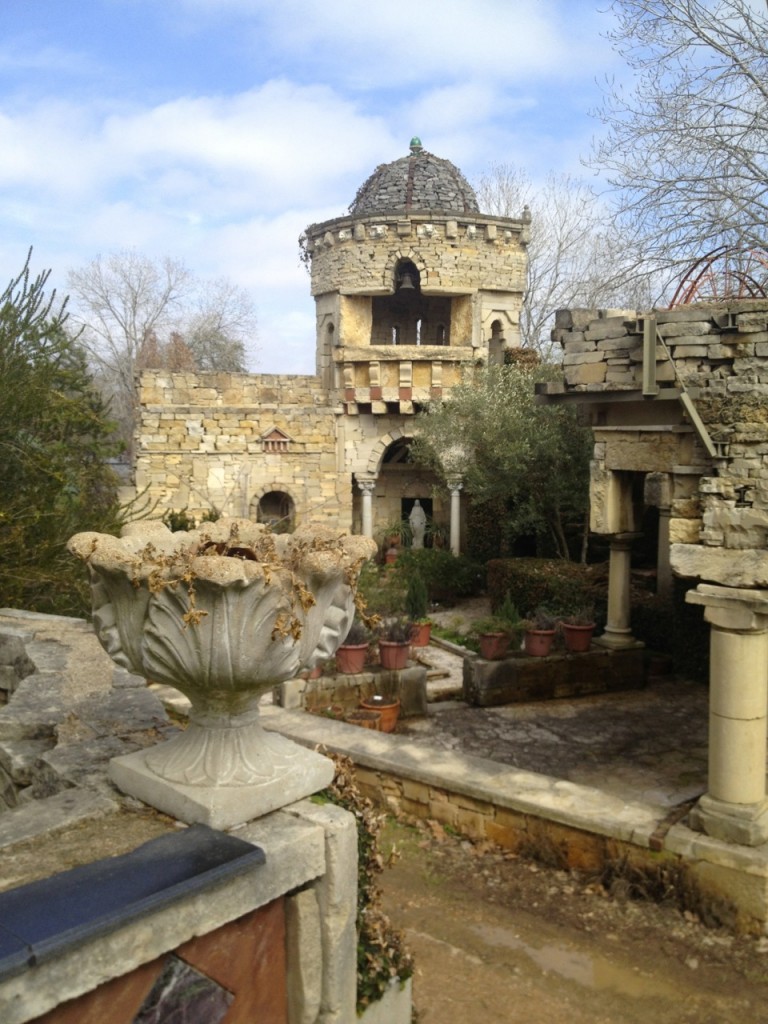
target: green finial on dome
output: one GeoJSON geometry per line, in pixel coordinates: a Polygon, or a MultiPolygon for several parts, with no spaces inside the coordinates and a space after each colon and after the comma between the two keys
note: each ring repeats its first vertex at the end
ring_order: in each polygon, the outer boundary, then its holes
{"type": "Polygon", "coordinates": [[[419,137],[415,136],[410,140],[410,149],[412,154],[415,155],[422,151],[423,147],[422,143],[419,137]]]}

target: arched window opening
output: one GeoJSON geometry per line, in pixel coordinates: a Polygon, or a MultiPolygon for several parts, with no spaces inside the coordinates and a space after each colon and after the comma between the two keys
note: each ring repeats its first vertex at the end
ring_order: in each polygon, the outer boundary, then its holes
{"type": "Polygon", "coordinates": [[[392,326],[391,338],[391,342],[394,346],[400,344],[400,339],[401,331],[399,323],[392,326]]]}
{"type": "Polygon", "coordinates": [[[435,340],[436,344],[441,345],[446,345],[446,327],[444,323],[438,323],[436,329],[436,336],[435,340]]]}
{"type": "Polygon", "coordinates": [[[256,512],[256,518],[258,522],[270,526],[273,531],[283,533],[293,531],[295,524],[295,505],[290,495],[282,491],[271,491],[264,494],[258,501],[256,512]]]}
{"type": "Polygon", "coordinates": [[[399,260],[395,269],[395,291],[398,292],[420,291],[420,274],[415,264],[410,260],[399,260]]]}

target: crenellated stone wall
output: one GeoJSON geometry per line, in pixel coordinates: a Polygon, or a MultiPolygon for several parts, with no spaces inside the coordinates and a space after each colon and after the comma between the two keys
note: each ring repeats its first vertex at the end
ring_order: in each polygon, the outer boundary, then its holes
{"type": "Polygon", "coordinates": [[[312,295],[319,295],[335,291],[347,294],[383,295],[391,293],[393,269],[399,259],[412,259],[422,273],[421,287],[429,294],[474,292],[478,289],[518,292],[524,291],[527,260],[525,245],[528,239],[528,221],[475,214],[456,218],[438,212],[434,214],[410,212],[339,218],[308,227],[306,247],[312,258],[312,295]]]}

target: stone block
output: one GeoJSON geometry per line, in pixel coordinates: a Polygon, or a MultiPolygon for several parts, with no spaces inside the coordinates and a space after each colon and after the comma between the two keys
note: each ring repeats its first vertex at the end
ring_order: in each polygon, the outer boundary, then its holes
{"type": "Polygon", "coordinates": [[[576,365],[564,367],[564,372],[566,383],[570,386],[575,386],[591,384],[605,384],[607,365],[602,361],[585,365],[576,365]]]}
{"type": "Polygon", "coordinates": [[[621,320],[612,320],[610,321],[602,321],[592,322],[586,330],[585,335],[585,340],[598,342],[605,339],[622,339],[626,337],[628,333],[626,326],[621,320]]]}
{"type": "Polygon", "coordinates": [[[315,1024],[320,1009],[322,993],[322,941],[319,906],[314,888],[310,888],[286,897],[285,906],[286,921],[287,985],[287,995],[290,1024],[315,1024]]]}
{"type": "Polygon", "coordinates": [[[464,659],[464,698],[467,702],[481,707],[498,706],[512,703],[570,697],[635,688],[642,688],[645,684],[645,670],[644,651],[635,649],[618,651],[594,648],[585,654],[555,654],[542,658],[515,653],[500,661],[489,662],[482,659],[464,659]]]}
{"type": "Polygon", "coordinates": [[[701,519],[683,519],[671,517],[669,529],[670,543],[675,544],[690,545],[694,545],[698,544],[701,527],[701,519]]]}

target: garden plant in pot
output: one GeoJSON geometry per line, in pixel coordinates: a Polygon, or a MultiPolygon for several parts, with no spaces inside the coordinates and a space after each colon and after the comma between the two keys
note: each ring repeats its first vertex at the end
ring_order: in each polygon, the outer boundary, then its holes
{"type": "Polygon", "coordinates": [[[526,622],[524,637],[524,652],[533,656],[546,656],[550,653],[556,634],[557,617],[544,607],[538,607],[526,622]]]}
{"type": "Polygon", "coordinates": [[[379,717],[378,730],[384,732],[393,732],[396,726],[400,709],[400,702],[398,698],[377,693],[360,701],[360,708],[365,711],[378,713],[379,717]]]}
{"type": "Polygon", "coordinates": [[[405,610],[412,625],[411,644],[416,647],[427,647],[430,641],[432,624],[428,617],[428,593],[426,584],[422,575],[417,569],[409,574],[405,602],[405,610]]]}
{"type": "Polygon", "coordinates": [[[495,614],[478,620],[474,623],[472,631],[478,638],[481,657],[487,660],[499,660],[505,656],[510,646],[519,636],[522,625],[521,617],[515,605],[507,593],[504,601],[495,614]]]}
{"type": "Polygon", "coordinates": [[[572,614],[561,619],[560,626],[566,650],[572,653],[582,653],[589,650],[595,627],[594,607],[590,606],[585,606],[578,609],[572,614]]]}
{"type": "Polygon", "coordinates": [[[379,654],[382,668],[399,670],[405,668],[409,657],[413,625],[409,618],[398,616],[384,620],[379,630],[378,638],[379,654]]]}
{"type": "Polygon", "coordinates": [[[372,637],[371,632],[359,618],[355,617],[346,636],[336,653],[336,666],[338,671],[344,674],[357,674],[363,671],[372,637]]]}

